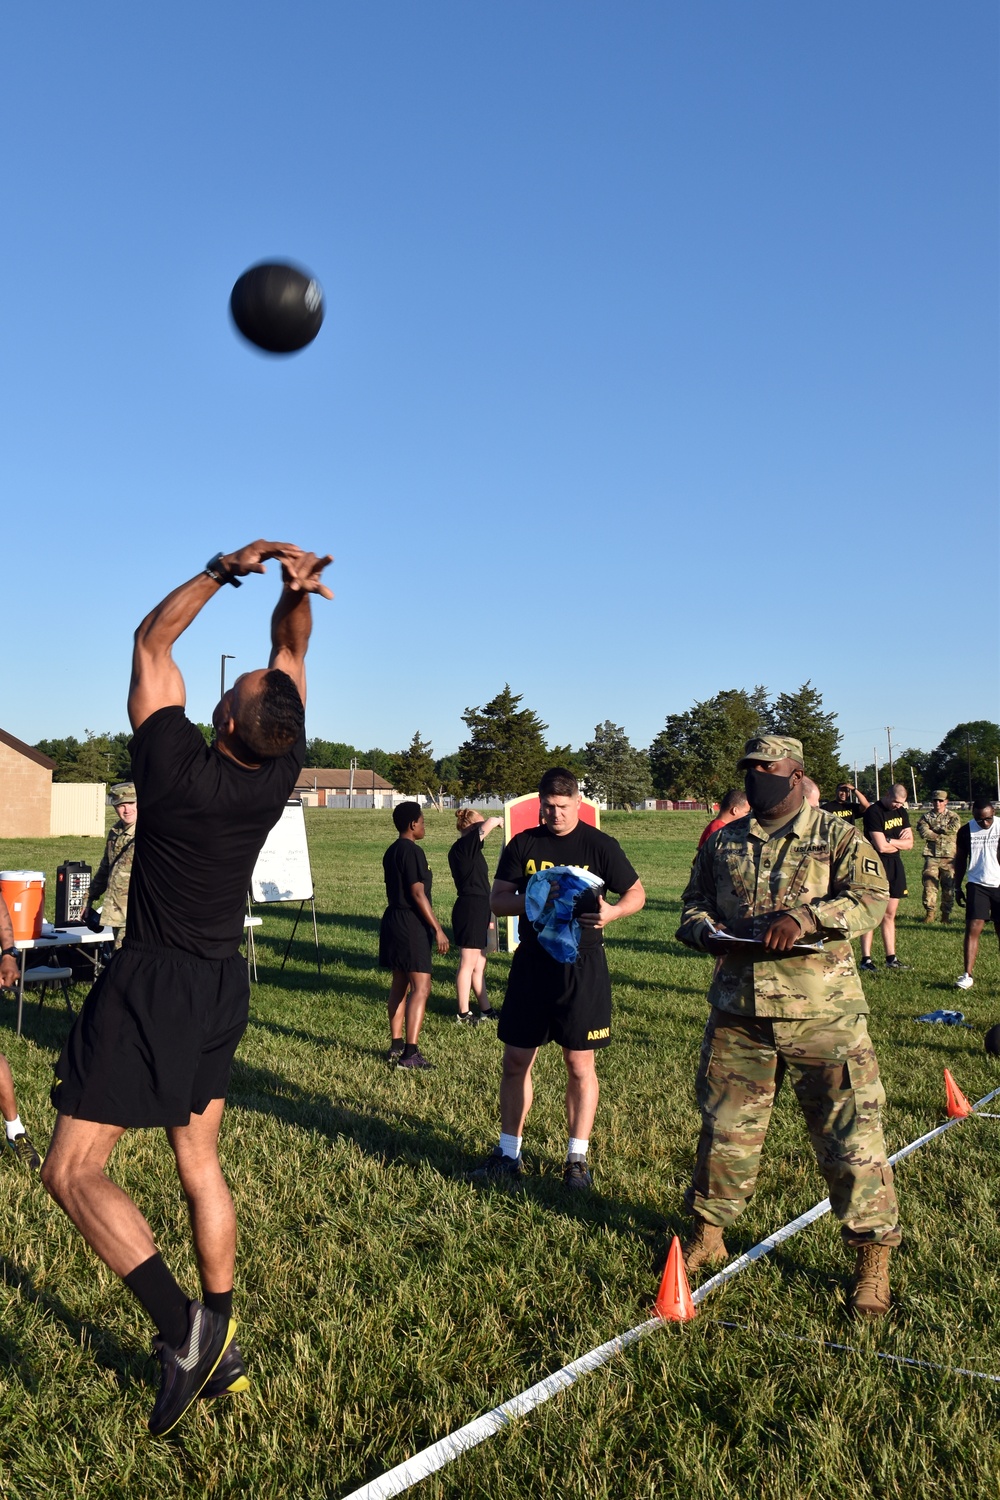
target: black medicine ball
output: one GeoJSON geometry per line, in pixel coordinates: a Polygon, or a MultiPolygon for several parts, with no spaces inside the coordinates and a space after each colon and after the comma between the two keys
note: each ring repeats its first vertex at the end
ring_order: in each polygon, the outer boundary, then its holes
{"type": "Polygon", "coordinates": [[[994,1026],[986,1033],[984,1041],[985,1050],[992,1055],[1000,1055],[1000,1024],[994,1026]]]}
{"type": "Polygon", "coordinates": [[[323,322],[324,312],[323,292],[318,282],[306,272],[284,263],[262,263],[249,268],[235,283],[230,298],[230,310],[236,327],[245,338],[265,351],[282,354],[295,352],[314,340],[323,322]]]}

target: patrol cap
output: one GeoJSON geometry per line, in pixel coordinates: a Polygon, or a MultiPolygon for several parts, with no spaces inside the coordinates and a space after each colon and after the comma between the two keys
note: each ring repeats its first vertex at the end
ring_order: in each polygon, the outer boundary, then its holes
{"type": "Polygon", "coordinates": [[[137,799],[134,783],[128,781],[115,784],[109,789],[108,800],[113,807],[125,803],[135,803],[137,799]]]}
{"type": "Polygon", "coordinates": [[[948,800],[949,794],[947,791],[938,789],[932,792],[931,797],[933,801],[942,800],[948,800]]]}
{"type": "Polygon", "coordinates": [[[794,737],[779,735],[768,735],[753,738],[746,742],[743,756],[737,764],[737,770],[743,770],[753,763],[774,761],[789,758],[804,766],[802,742],[794,737]]]}

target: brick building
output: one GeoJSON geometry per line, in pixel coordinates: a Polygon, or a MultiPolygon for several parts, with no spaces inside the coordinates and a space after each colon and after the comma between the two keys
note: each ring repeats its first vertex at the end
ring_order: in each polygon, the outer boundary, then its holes
{"type": "Polygon", "coordinates": [[[0,837],[49,837],[51,832],[52,776],[55,764],[52,760],[4,731],[0,729],[0,837]]]}

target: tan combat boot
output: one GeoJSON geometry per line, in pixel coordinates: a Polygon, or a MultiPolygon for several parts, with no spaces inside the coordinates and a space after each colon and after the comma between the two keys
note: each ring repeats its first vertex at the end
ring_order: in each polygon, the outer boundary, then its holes
{"type": "Polygon", "coordinates": [[[689,1275],[705,1266],[713,1267],[722,1265],[729,1259],[729,1253],[723,1239],[723,1229],[696,1215],[693,1217],[692,1232],[683,1249],[685,1268],[689,1275]]]}
{"type": "Polygon", "coordinates": [[[935,909],[927,909],[924,920],[924,925],[932,925],[935,921],[935,909]]]}
{"type": "Polygon", "coordinates": [[[889,1261],[891,1246],[869,1243],[858,1248],[855,1270],[849,1301],[849,1310],[854,1317],[880,1317],[886,1315],[891,1303],[889,1276],[889,1261]]]}

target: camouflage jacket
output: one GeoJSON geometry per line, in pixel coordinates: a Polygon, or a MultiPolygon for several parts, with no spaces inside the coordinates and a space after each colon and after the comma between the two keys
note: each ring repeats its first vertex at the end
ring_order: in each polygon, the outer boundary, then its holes
{"type": "Polygon", "coordinates": [[[135,824],[127,824],[118,819],[109,831],[104,856],[89,888],[88,899],[92,904],[105,894],[102,912],[104,924],[116,927],[125,925],[129,884],[134,854],[135,824]]]}
{"type": "Polygon", "coordinates": [[[803,941],[823,940],[823,951],[760,962],[748,962],[736,952],[718,963],[708,995],[709,1003],[722,1010],[744,1015],[796,1020],[868,1012],[849,939],[876,927],[887,909],[888,887],[882,863],[869,843],[848,821],[803,804],[790,825],[770,836],[750,814],[710,836],[696,856],[683,900],[682,921],[676,937],[691,947],[702,948],[711,927],[778,910],[791,911],[803,929],[803,941]]]}
{"type": "Polygon", "coordinates": [[[959,813],[950,809],[944,813],[928,812],[923,814],[917,823],[917,834],[925,840],[924,857],[948,859],[955,857],[957,834],[961,825],[961,819],[959,813]]]}

